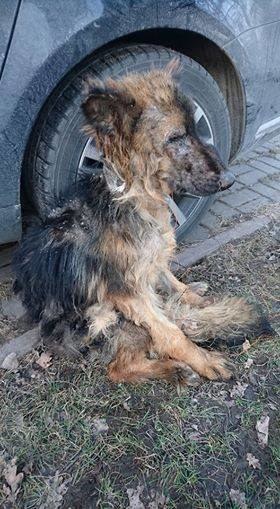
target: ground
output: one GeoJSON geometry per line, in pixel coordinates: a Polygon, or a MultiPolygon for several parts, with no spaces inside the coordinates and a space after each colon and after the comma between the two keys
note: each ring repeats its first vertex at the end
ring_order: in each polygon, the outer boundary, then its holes
{"type": "MultiPolygon", "coordinates": [[[[4,316],[0,312],[0,346],[6,341],[14,337],[18,332],[19,328],[17,323],[8,319],[8,318],[4,316]]],[[[2,299],[7,299],[11,297],[12,293],[11,282],[7,280],[7,282],[0,283],[0,303],[2,299]]]]}
{"type": "MultiPolygon", "coordinates": [[[[107,380],[101,366],[74,363],[42,355],[42,349],[27,355],[13,371],[1,371],[0,460],[0,508],[47,509],[109,508],[120,509],[204,509],[208,508],[275,509],[280,506],[278,473],[280,464],[279,439],[277,435],[277,417],[279,420],[279,336],[265,337],[245,345],[245,349],[231,350],[230,355],[237,367],[237,378],[229,383],[204,383],[198,388],[188,388],[179,394],[175,387],[157,382],[136,386],[114,385],[107,380]]],[[[279,233],[274,225],[243,241],[230,244],[198,265],[187,270],[180,276],[185,280],[207,280],[216,295],[237,294],[260,300],[275,330],[279,334],[279,286],[277,282],[277,260],[279,263],[279,233]]],[[[4,329],[4,335],[15,333],[4,329]]],[[[2,293],[10,290],[2,287],[2,293]]]]}

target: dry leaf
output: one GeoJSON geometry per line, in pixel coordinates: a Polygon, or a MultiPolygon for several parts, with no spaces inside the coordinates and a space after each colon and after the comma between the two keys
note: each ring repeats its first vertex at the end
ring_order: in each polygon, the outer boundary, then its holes
{"type": "MultiPolygon", "coordinates": [[[[127,493],[129,501],[129,506],[128,504],[127,509],[145,509],[144,505],[140,498],[144,490],[144,486],[139,484],[137,488],[127,489],[127,493]]],[[[156,492],[155,490],[151,490],[150,497],[148,504],[147,509],[167,509],[167,498],[161,493],[156,492]]]]}
{"type": "Polygon", "coordinates": [[[255,371],[249,371],[248,376],[250,382],[253,386],[257,386],[259,381],[259,377],[257,377],[255,373],[253,372],[255,371]]]}
{"type": "Polygon", "coordinates": [[[14,352],[12,352],[6,356],[1,365],[1,368],[8,370],[11,370],[16,371],[18,367],[19,364],[17,358],[17,354],[14,352]]]}
{"type": "Polygon", "coordinates": [[[244,365],[245,369],[249,369],[253,364],[253,360],[252,358],[248,358],[244,365]]]}
{"type": "Polygon", "coordinates": [[[267,446],[268,442],[268,431],[270,418],[267,414],[267,416],[262,416],[257,422],[256,427],[258,438],[259,444],[263,447],[267,446]]]}
{"type": "Polygon", "coordinates": [[[43,352],[36,361],[36,365],[37,364],[44,369],[45,369],[49,368],[52,362],[52,356],[50,352],[43,352]]]}
{"type": "Polygon", "coordinates": [[[16,499],[19,492],[21,483],[25,474],[21,473],[17,473],[17,467],[16,463],[17,459],[16,457],[8,462],[7,461],[2,473],[2,474],[7,484],[3,486],[3,490],[7,497],[7,501],[12,502],[10,503],[15,504],[16,499]]]}
{"type": "Polygon", "coordinates": [[[94,419],[92,423],[93,432],[94,436],[97,436],[103,433],[107,433],[109,429],[109,427],[105,419],[101,419],[97,418],[98,419],[94,419]]]}
{"type": "Polygon", "coordinates": [[[246,499],[245,497],[245,493],[238,490],[231,489],[230,492],[230,498],[233,503],[237,505],[239,509],[247,509],[246,499]]]}
{"type": "Polygon", "coordinates": [[[127,509],[145,509],[144,505],[140,499],[140,497],[144,489],[144,486],[137,485],[139,486],[135,489],[127,489],[127,493],[129,501],[129,506],[128,504],[127,509]]]}
{"type": "Polygon", "coordinates": [[[231,398],[232,397],[236,396],[240,396],[240,397],[244,396],[244,394],[248,386],[248,384],[242,384],[241,382],[237,381],[237,382],[233,387],[230,393],[231,398]]]}
{"type": "Polygon", "coordinates": [[[63,497],[67,491],[68,487],[67,484],[71,481],[68,479],[63,482],[62,476],[60,476],[58,470],[53,477],[45,480],[47,487],[47,491],[46,498],[45,502],[40,505],[38,509],[59,509],[63,502],[63,497]]]}
{"type": "Polygon", "coordinates": [[[242,344],[242,348],[243,352],[247,352],[251,347],[251,345],[249,341],[247,340],[245,340],[242,344]]]}
{"type": "Polygon", "coordinates": [[[27,475],[31,474],[31,473],[33,469],[33,460],[31,459],[23,466],[22,470],[25,475],[27,475]]]}
{"type": "Polygon", "coordinates": [[[127,411],[131,411],[131,406],[129,404],[129,398],[127,401],[126,399],[123,403],[123,408],[127,411]]]}
{"type": "Polygon", "coordinates": [[[163,494],[156,492],[153,490],[152,489],[151,494],[152,501],[150,501],[148,505],[148,509],[166,509],[167,507],[167,499],[163,494]]]}
{"type": "Polygon", "coordinates": [[[248,462],[249,466],[251,466],[255,469],[259,469],[261,468],[259,460],[252,454],[251,453],[247,453],[246,458],[248,462]]]}
{"type": "Polygon", "coordinates": [[[229,408],[233,408],[231,407],[235,406],[235,401],[233,400],[225,400],[225,402],[224,402],[228,409],[229,408]]]}
{"type": "Polygon", "coordinates": [[[195,442],[203,442],[205,439],[198,429],[198,426],[194,425],[192,426],[195,430],[195,431],[188,434],[188,438],[191,440],[195,442]]]}

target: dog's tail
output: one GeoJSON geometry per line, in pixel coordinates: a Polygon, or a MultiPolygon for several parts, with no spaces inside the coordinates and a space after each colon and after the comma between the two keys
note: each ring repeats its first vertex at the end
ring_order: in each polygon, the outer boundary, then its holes
{"type": "Polygon", "coordinates": [[[262,310],[258,304],[252,304],[243,298],[233,297],[227,297],[202,309],[192,308],[186,305],[169,305],[170,315],[190,338],[197,343],[214,340],[218,340],[225,341],[228,346],[235,346],[242,343],[247,338],[254,338],[264,334],[273,336],[274,332],[262,310]]]}

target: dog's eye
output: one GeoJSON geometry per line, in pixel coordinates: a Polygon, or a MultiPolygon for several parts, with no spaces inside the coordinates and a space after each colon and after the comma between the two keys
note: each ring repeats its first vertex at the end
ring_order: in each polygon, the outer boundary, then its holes
{"type": "Polygon", "coordinates": [[[168,139],[168,143],[177,143],[183,140],[184,140],[185,136],[185,134],[175,134],[171,136],[168,139]]]}

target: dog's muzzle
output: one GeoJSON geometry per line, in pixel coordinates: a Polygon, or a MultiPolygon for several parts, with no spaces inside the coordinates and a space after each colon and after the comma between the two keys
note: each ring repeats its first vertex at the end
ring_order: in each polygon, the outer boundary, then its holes
{"type": "Polygon", "coordinates": [[[233,185],[235,181],[235,177],[234,176],[231,172],[227,171],[223,172],[222,171],[220,178],[220,191],[223,191],[229,188],[233,185]]]}

